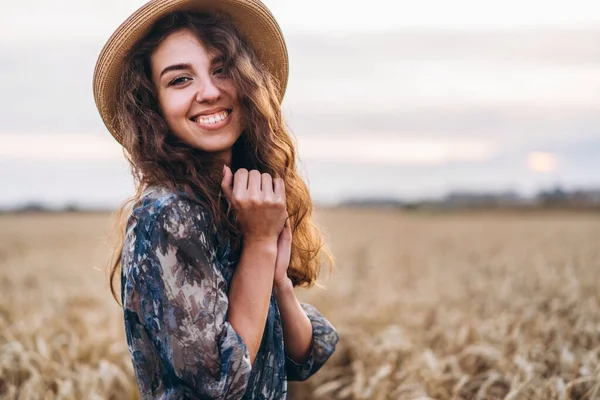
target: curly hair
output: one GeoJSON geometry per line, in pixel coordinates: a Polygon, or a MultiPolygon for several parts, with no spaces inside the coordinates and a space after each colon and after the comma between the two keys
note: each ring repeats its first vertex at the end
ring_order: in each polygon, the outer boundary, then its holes
{"type": "Polygon", "coordinates": [[[244,40],[235,27],[225,16],[215,13],[176,12],[164,17],[155,24],[148,35],[136,45],[124,59],[118,87],[117,126],[123,137],[122,143],[125,156],[129,162],[136,190],[135,195],[122,205],[116,216],[118,243],[109,266],[111,291],[115,300],[120,304],[114,284],[114,277],[120,270],[126,222],[131,212],[130,206],[139,200],[145,188],[152,186],[163,186],[175,191],[182,191],[196,199],[210,211],[215,223],[226,235],[235,251],[240,251],[243,238],[235,219],[235,212],[225,199],[221,187],[223,162],[210,154],[183,143],[171,132],[159,106],[156,89],[151,78],[151,55],[164,39],[172,33],[183,30],[190,30],[208,50],[218,52],[223,58],[225,72],[235,85],[242,110],[244,130],[232,148],[232,171],[240,168],[255,169],[284,179],[288,212],[292,229],[291,259],[288,274],[294,286],[309,287],[314,285],[324,287],[317,282],[322,263],[328,263],[331,276],[334,266],[334,260],[320,230],[311,219],[313,204],[306,184],[297,171],[296,144],[282,116],[279,93],[274,78],[259,61],[252,49],[244,40]]]}

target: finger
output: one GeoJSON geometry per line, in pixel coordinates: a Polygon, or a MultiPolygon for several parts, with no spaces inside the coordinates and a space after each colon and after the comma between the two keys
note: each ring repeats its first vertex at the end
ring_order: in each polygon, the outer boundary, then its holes
{"type": "Polygon", "coordinates": [[[226,165],[224,165],[223,172],[223,177],[221,185],[223,191],[228,201],[231,201],[233,188],[233,174],[230,168],[226,165]]]}
{"type": "Polygon", "coordinates": [[[281,232],[279,237],[281,241],[286,242],[291,242],[292,240],[291,224],[290,223],[289,218],[286,218],[284,226],[281,232]]]}
{"type": "Polygon", "coordinates": [[[276,178],[273,180],[274,186],[274,192],[276,197],[281,199],[285,201],[285,187],[284,182],[282,178],[276,178]]]}
{"type": "Polygon", "coordinates": [[[264,192],[265,196],[272,197],[274,193],[273,187],[273,183],[271,175],[267,173],[263,173],[261,176],[262,180],[261,185],[261,191],[264,192]]]}
{"type": "Polygon", "coordinates": [[[291,237],[292,230],[291,227],[290,217],[287,217],[285,222],[285,226],[284,229],[286,229],[291,237]]]}
{"type": "Polygon", "coordinates": [[[256,196],[260,195],[261,187],[261,175],[259,171],[257,170],[252,170],[249,172],[248,185],[248,192],[252,195],[256,195],[256,196]]]}
{"type": "Polygon", "coordinates": [[[242,198],[246,195],[248,180],[248,172],[245,168],[241,168],[236,171],[234,176],[233,189],[233,196],[236,198],[242,198]]]}

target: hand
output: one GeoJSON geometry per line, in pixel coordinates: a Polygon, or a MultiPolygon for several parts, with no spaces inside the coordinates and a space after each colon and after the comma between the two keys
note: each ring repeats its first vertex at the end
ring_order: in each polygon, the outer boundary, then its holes
{"type": "Polygon", "coordinates": [[[237,170],[234,177],[229,166],[224,166],[224,173],[221,186],[227,199],[237,212],[237,219],[245,242],[254,241],[276,241],[283,229],[287,215],[285,190],[283,179],[279,178],[272,179],[271,175],[267,173],[262,174],[256,170],[249,171],[243,168],[237,170]]]}
{"type": "Polygon", "coordinates": [[[286,218],[284,229],[283,229],[278,238],[277,247],[277,257],[275,267],[273,286],[275,287],[279,287],[291,282],[287,274],[287,270],[290,262],[291,256],[292,233],[289,218],[286,218]]]}

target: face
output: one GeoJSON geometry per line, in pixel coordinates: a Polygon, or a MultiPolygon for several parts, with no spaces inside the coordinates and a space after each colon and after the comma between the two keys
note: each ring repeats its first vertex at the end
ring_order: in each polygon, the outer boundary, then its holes
{"type": "Polygon", "coordinates": [[[241,111],[237,98],[237,92],[231,80],[225,74],[217,54],[208,51],[192,32],[184,30],[173,33],[163,40],[151,57],[152,78],[157,89],[159,104],[163,114],[172,132],[181,140],[194,148],[215,154],[226,162],[231,164],[231,148],[243,131],[241,111]]]}

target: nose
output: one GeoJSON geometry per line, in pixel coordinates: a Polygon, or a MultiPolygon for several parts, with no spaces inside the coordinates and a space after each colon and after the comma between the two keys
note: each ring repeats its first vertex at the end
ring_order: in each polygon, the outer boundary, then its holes
{"type": "Polygon", "coordinates": [[[201,85],[200,85],[196,94],[196,101],[200,103],[207,102],[211,103],[219,99],[221,91],[215,83],[212,78],[208,78],[204,80],[201,85]]]}

